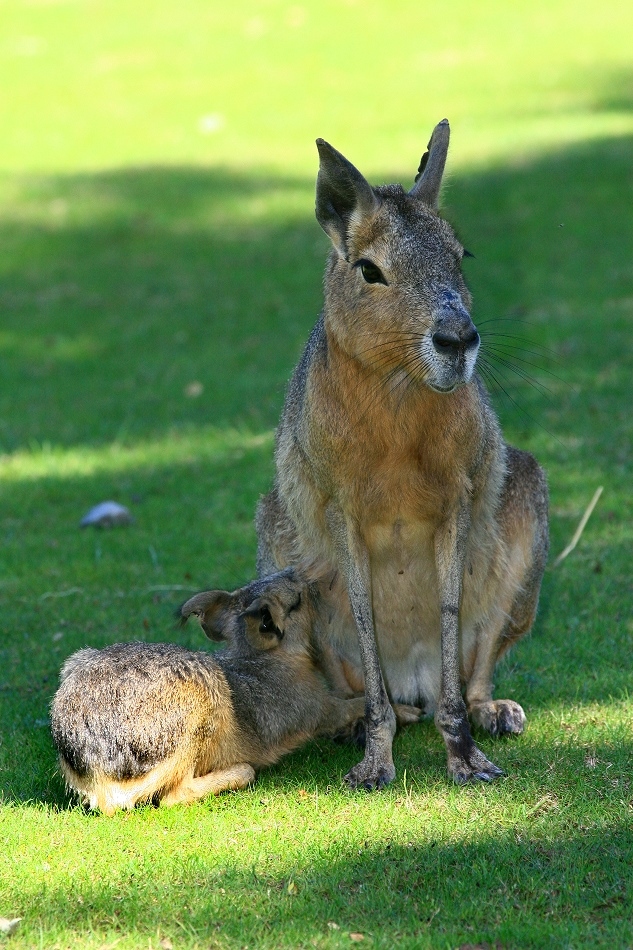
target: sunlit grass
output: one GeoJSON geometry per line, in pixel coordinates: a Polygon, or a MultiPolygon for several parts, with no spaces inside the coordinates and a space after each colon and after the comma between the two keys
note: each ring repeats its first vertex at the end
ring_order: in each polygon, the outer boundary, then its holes
{"type": "Polygon", "coordinates": [[[612,133],[631,131],[626,85],[630,67],[630,9],[625,0],[612,0],[606,8],[581,8],[571,0],[541,0],[514,8],[491,0],[475,5],[461,4],[448,15],[443,3],[402,0],[395,9],[378,3],[366,8],[353,0],[326,0],[299,4],[270,0],[264,5],[183,3],[174,18],[173,6],[163,0],[150,5],[113,0],[89,4],[59,1],[35,6],[15,0],[4,4],[0,82],[12,92],[2,98],[0,121],[5,132],[0,163],[9,170],[91,169],[152,162],[313,169],[315,136],[320,135],[362,152],[369,171],[401,166],[409,155],[412,166],[432,123],[447,114],[458,131],[460,150],[451,160],[457,163],[530,149],[536,136],[546,144],[584,140],[609,125],[612,133]],[[539,129],[539,120],[551,120],[551,127],[539,129]]]}
{"type": "Polygon", "coordinates": [[[19,826],[26,821],[34,834],[26,865],[8,887],[33,911],[54,922],[63,907],[64,925],[54,923],[46,939],[64,941],[69,933],[82,932],[82,946],[94,947],[98,937],[128,947],[167,937],[182,946],[280,945],[348,946],[351,933],[362,933],[370,945],[451,946],[444,935],[494,934],[512,946],[530,945],[540,920],[549,918],[548,939],[578,946],[601,946],[606,932],[615,946],[626,946],[626,888],[621,857],[630,824],[626,762],[619,744],[631,723],[631,711],[620,703],[606,710],[599,704],[547,710],[533,718],[530,742],[508,746],[502,762],[516,774],[491,787],[454,788],[437,771],[444,753],[431,724],[397,739],[397,753],[407,768],[381,799],[342,792],[339,777],[353,754],[318,744],[299,754],[290,775],[284,765],[268,771],[250,791],[174,811],[145,809],[112,820],[39,805],[14,805],[6,809],[8,867],[16,866],[20,845],[19,826]],[[577,911],[586,904],[602,908],[588,918],[577,911]],[[520,757],[529,762],[529,774],[516,776],[520,757]],[[72,838],[72,852],[60,845],[72,838]],[[596,723],[599,732],[582,733],[596,723]]]}
{"type": "Polygon", "coordinates": [[[115,472],[119,473],[151,467],[155,468],[185,465],[189,462],[213,462],[230,454],[235,459],[246,450],[267,448],[272,452],[273,432],[254,434],[236,430],[217,430],[207,427],[188,434],[178,433],[167,434],[163,439],[136,442],[132,445],[113,443],[101,448],[79,447],[67,449],[46,444],[0,457],[0,482],[27,482],[44,478],[67,479],[81,479],[115,472]]]}

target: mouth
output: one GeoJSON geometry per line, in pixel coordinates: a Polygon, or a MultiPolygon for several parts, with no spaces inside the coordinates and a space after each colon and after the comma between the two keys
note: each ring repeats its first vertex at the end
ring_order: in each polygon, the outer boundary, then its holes
{"type": "Polygon", "coordinates": [[[473,373],[478,349],[478,345],[474,346],[441,345],[433,336],[429,336],[424,341],[422,350],[427,369],[424,383],[433,391],[439,394],[448,395],[469,382],[473,373]]]}

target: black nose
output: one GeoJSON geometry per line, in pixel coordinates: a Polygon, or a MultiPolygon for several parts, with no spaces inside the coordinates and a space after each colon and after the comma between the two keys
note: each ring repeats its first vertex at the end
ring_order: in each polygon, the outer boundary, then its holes
{"type": "Polygon", "coordinates": [[[464,353],[479,343],[479,335],[473,323],[470,320],[469,323],[456,329],[445,327],[435,332],[432,336],[432,341],[435,348],[438,353],[453,355],[458,355],[464,353]]]}

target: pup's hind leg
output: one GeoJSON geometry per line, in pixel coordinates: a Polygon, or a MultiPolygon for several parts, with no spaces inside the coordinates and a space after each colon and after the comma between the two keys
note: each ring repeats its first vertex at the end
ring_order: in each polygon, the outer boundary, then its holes
{"type": "Polygon", "coordinates": [[[161,805],[173,805],[179,803],[191,803],[212,794],[216,795],[224,791],[244,788],[255,781],[255,771],[248,763],[242,763],[225,770],[211,772],[205,775],[197,777],[186,777],[177,785],[171,788],[161,799],[161,805]]]}
{"type": "Polygon", "coordinates": [[[494,666],[508,648],[530,630],[536,614],[542,577],[548,552],[547,488],[543,472],[531,455],[508,446],[508,473],[499,516],[507,554],[497,595],[495,612],[486,625],[477,631],[476,653],[473,668],[468,679],[466,694],[468,709],[472,722],[494,735],[522,733],[525,725],[525,714],[520,705],[512,700],[492,700],[494,666]]]}
{"type": "Polygon", "coordinates": [[[144,775],[128,780],[119,780],[97,773],[93,775],[89,792],[90,808],[98,807],[105,815],[112,816],[117,809],[131,810],[139,803],[149,802],[156,796],[161,796],[163,789],[180,782],[180,776],[187,771],[187,764],[177,755],[160,763],[144,775]]]}

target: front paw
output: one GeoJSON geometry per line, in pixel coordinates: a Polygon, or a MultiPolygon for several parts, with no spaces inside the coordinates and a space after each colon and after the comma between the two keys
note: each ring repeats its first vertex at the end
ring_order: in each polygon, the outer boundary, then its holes
{"type": "Polygon", "coordinates": [[[490,761],[473,743],[467,753],[454,752],[448,751],[448,772],[456,784],[462,785],[474,781],[490,782],[504,774],[503,770],[490,761]]]}
{"type": "Polygon", "coordinates": [[[423,710],[417,707],[398,703],[394,703],[393,707],[396,717],[397,725],[400,727],[418,722],[423,716],[423,710]]]}
{"type": "Polygon", "coordinates": [[[395,777],[395,768],[391,758],[380,761],[375,757],[366,754],[365,758],[356,766],[350,770],[343,779],[351,789],[363,788],[367,791],[380,790],[388,785],[395,777]]]}
{"type": "Polygon", "coordinates": [[[339,744],[350,744],[364,750],[366,745],[366,728],[364,718],[361,718],[341,729],[332,735],[332,739],[339,744]]]}
{"type": "Polygon", "coordinates": [[[392,742],[396,729],[396,718],[391,706],[387,704],[382,717],[366,720],[366,741],[364,759],[345,776],[345,781],[350,788],[363,788],[368,791],[383,788],[395,778],[395,771],[392,754],[392,742]]]}
{"type": "Polygon", "coordinates": [[[469,711],[472,722],[494,736],[513,734],[521,734],[525,728],[526,718],[522,707],[517,703],[511,700],[496,700],[485,702],[477,702],[470,704],[469,711]]]}

